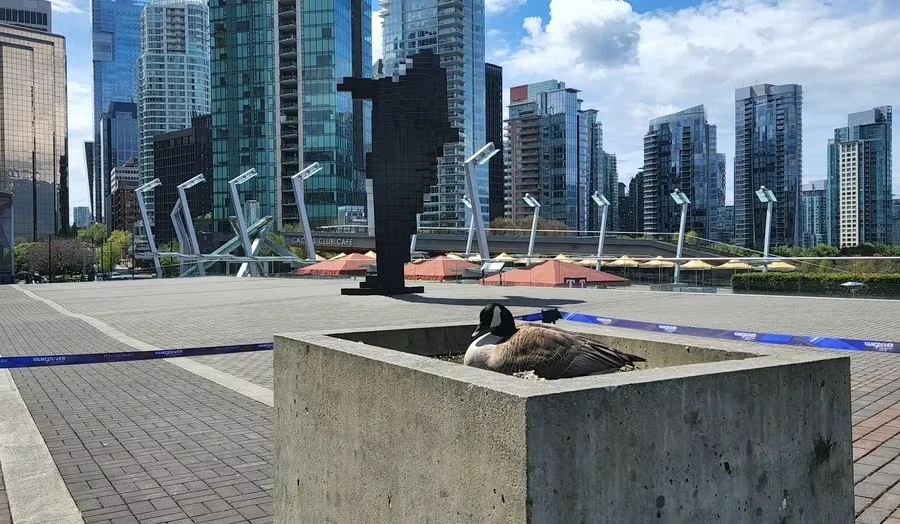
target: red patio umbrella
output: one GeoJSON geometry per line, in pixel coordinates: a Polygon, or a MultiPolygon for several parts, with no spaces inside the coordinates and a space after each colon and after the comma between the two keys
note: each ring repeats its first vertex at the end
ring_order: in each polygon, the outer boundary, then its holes
{"type": "Polygon", "coordinates": [[[428,280],[435,281],[454,280],[458,279],[466,268],[476,269],[480,267],[479,265],[463,260],[441,255],[432,259],[428,259],[414,264],[410,263],[406,264],[404,270],[406,278],[410,280],[428,280]]]}
{"type": "Polygon", "coordinates": [[[367,266],[376,262],[376,259],[362,254],[353,253],[339,258],[323,261],[297,270],[297,275],[312,275],[335,276],[344,275],[365,274],[367,266]]]}
{"type": "Polygon", "coordinates": [[[554,287],[580,287],[595,284],[599,284],[611,286],[630,286],[630,280],[615,275],[570,263],[562,262],[558,260],[549,260],[538,265],[527,268],[511,270],[482,279],[481,283],[488,285],[500,285],[502,275],[502,285],[519,286],[554,287]]]}

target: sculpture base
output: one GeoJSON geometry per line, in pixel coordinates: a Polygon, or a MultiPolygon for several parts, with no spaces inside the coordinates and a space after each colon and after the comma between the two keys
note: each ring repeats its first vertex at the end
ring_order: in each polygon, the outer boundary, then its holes
{"type": "Polygon", "coordinates": [[[362,284],[360,288],[341,288],[341,294],[345,295],[355,296],[374,295],[390,296],[408,294],[417,294],[424,293],[424,286],[402,287],[400,288],[386,289],[374,287],[362,287],[362,284]]]}

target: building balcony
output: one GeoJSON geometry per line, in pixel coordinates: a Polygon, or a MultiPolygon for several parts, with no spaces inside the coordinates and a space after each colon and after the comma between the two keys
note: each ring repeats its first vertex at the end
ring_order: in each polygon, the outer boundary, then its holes
{"type": "Polygon", "coordinates": [[[283,85],[288,85],[292,86],[297,84],[298,80],[298,75],[294,74],[282,74],[279,78],[280,83],[283,85]]]}
{"type": "Polygon", "coordinates": [[[291,15],[296,16],[296,6],[293,2],[289,5],[279,5],[278,12],[279,16],[284,15],[291,15]]]}
{"type": "Polygon", "coordinates": [[[296,47],[292,46],[279,49],[279,56],[282,60],[281,61],[280,67],[291,67],[296,68],[297,64],[296,60],[297,56],[297,52],[296,47]]]}
{"type": "Polygon", "coordinates": [[[296,17],[291,17],[283,19],[284,21],[279,20],[278,26],[279,31],[292,31],[295,37],[296,33],[296,17]]]}
{"type": "Polygon", "coordinates": [[[295,97],[299,94],[297,89],[282,89],[280,93],[281,98],[290,97],[295,97]]]}
{"type": "Polygon", "coordinates": [[[279,43],[282,44],[296,43],[297,42],[296,35],[294,32],[293,34],[289,34],[282,36],[281,34],[279,37],[279,43]]]}
{"type": "Polygon", "coordinates": [[[298,65],[299,64],[295,61],[291,60],[281,60],[279,66],[280,70],[296,69],[298,65]]]}

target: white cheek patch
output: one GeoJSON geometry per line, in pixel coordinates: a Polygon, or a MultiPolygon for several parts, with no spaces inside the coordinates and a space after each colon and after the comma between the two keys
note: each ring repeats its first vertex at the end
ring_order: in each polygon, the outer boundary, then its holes
{"type": "Polygon", "coordinates": [[[495,328],[500,326],[501,324],[501,313],[500,308],[494,308],[493,317],[491,324],[491,328],[495,328]]]}

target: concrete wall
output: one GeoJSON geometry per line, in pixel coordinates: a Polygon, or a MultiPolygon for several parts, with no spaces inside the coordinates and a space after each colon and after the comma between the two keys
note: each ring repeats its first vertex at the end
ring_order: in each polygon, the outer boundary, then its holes
{"type": "Polygon", "coordinates": [[[394,523],[495,522],[853,522],[849,358],[828,353],[794,352],[757,344],[728,343],[726,350],[663,341],[676,338],[611,329],[585,330],[649,359],[649,369],[610,375],[551,381],[528,381],[413,354],[458,352],[467,342],[472,325],[444,325],[421,330],[393,329],[371,332],[275,336],[276,522],[390,522],[394,523]]]}

